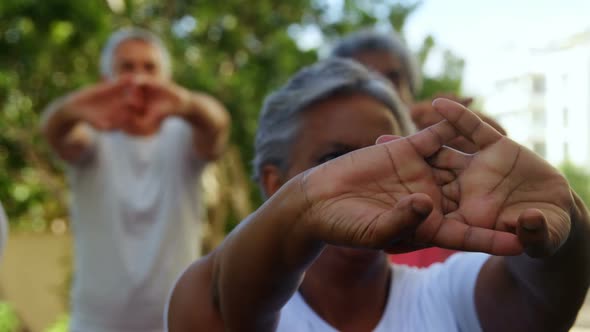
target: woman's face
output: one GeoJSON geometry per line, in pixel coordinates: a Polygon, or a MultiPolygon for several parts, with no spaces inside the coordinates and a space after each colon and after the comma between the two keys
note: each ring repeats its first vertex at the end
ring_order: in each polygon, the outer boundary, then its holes
{"type": "Polygon", "coordinates": [[[358,94],[343,96],[335,96],[314,104],[304,111],[298,134],[291,152],[290,165],[287,175],[288,179],[308,169],[352,151],[372,145],[379,136],[389,134],[401,134],[400,126],[387,106],[369,96],[358,94]]]}
{"type": "MultiPolygon", "coordinates": [[[[298,135],[292,148],[290,165],[285,181],[306,170],[338,157],[349,152],[375,144],[376,139],[381,135],[394,134],[401,135],[401,127],[391,111],[385,105],[371,97],[359,94],[345,96],[336,96],[315,104],[310,107],[304,112],[298,135]]],[[[362,266],[368,262],[379,257],[380,251],[364,250],[329,246],[324,250],[317,263],[325,260],[336,261],[341,261],[347,264],[356,262],[362,266]]],[[[358,161],[371,163],[371,160],[358,161]]]]}

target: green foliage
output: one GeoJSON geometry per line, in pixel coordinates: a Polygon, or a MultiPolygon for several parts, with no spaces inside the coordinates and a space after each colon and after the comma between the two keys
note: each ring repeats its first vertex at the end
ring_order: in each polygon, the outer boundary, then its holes
{"type": "Polygon", "coordinates": [[[6,303],[0,302],[0,332],[11,332],[18,331],[21,327],[20,322],[16,314],[10,305],[6,303]]]}
{"type": "MultiPolygon", "coordinates": [[[[232,142],[239,147],[247,172],[253,152],[253,137],[256,129],[258,112],[265,95],[287,79],[294,71],[317,60],[318,48],[302,49],[298,46],[302,37],[300,32],[309,29],[319,31],[324,47],[343,35],[363,27],[376,26],[383,30],[394,29],[402,32],[408,17],[420,5],[417,1],[345,0],[342,8],[330,9],[328,0],[260,0],[252,3],[239,0],[212,1],[100,0],[73,1],[69,0],[1,0],[0,5],[0,130],[0,197],[14,229],[44,231],[50,228],[54,220],[67,220],[67,188],[62,165],[51,153],[39,130],[42,110],[50,101],[71,91],[99,80],[98,55],[110,33],[120,27],[134,25],[151,29],[164,39],[172,55],[174,78],[181,84],[191,89],[207,92],[219,98],[228,108],[232,116],[232,142]],[[116,8],[116,2],[124,5],[116,8]]],[[[442,72],[432,77],[425,77],[421,98],[428,98],[439,92],[459,93],[463,63],[447,51],[442,72]]],[[[0,304],[0,332],[17,330],[19,322],[8,306],[0,304]]],[[[437,43],[430,35],[423,42],[417,53],[420,64],[425,63],[437,43]]],[[[47,331],[66,331],[68,318],[64,315],[47,331]]],[[[229,210],[227,232],[235,225],[236,216],[229,210]]],[[[252,200],[260,202],[256,186],[252,186],[252,200]]]]}
{"type": "Polygon", "coordinates": [[[69,329],[69,315],[61,315],[54,324],[45,330],[45,332],[67,332],[69,329]]]}
{"type": "Polygon", "coordinates": [[[99,51],[102,40],[110,31],[107,8],[102,1],[89,1],[82,4],[64,0],[47,1],[2,1],[0,6],[0,48],[0,94],[1,111],[0,118],[0,199],[4,204],[10,220],[18,226],[44,231],[48,221],[66,215],[64,204],[66,197],[64,180],[39,132],[40,110],[52,99],[66,92],[96,80],[96,55],[99,51]]]}
{"type": "Polygon", "coordinates": [[[573,190],[577,193],[587,206],[590,206],[590,173],[584,169],[575,165],[570,161],[565,161],[559,168],[570,184],[573,190]]]}
{"type": "MultiPolygon", "coordinates": [[[[442,93],[449,93],[457,95],[460,95],[462,84],[462,77],[464,66],[464,62],[462,59],[458,58],[451,52],[447,50],[443,55],[444,70],[436,75],[425,75],[423,78],[423,83],[421,91],[416,96],[417,100],[427,99],[442,93]]],[[[425,54],[419,53],[420,60],[425,62],[434,44],[432,37],[427,37],[424,42],[421,52],[425,54]]]]}
{"type": "MultiPolygon", "coordinates": [[[[317,60],[317,49],[302,50],[297,47],[298,32],[313,27],[320,31],[324,42],[328,43],[343,34],[372,25],[402,31],[407,18],[420,3],[413,1],[345,0],[342,9],[329,9],[327,0],[262,0],[250,3],[239,0],[212,1],[100,0],[75,1],[67,0],[2,0],[0,4],[0,80],[0,196],[15,230],[21,227],[43,231],[56,219],[67,219],[67,189],[62,166],[50,152],[39,131],[41,110],[53,99],[99,79],[97,61],[102,45],[113,30],[122,26],[135,25],[149,28],[163,37],[172,53],[175,79],[182,85],[217,96],[229,109],[233,118],[232,141],[239,146],[247,169],[253,152],[253,139],[259,110],[264,96],[299,68],[317,60]],[[118,1],[123,7],[114,6],[118,1]]],[[[427,97],[439,91],[459,92],[462,62],[449,53],[444,71],[438,77],[426,77],[422,97],[427,97]]],[[[426,38],[418,55],[424,62],[435,44],[433,38],[426,38]]],[[[252,198],[259,197],[253,188],[252,198]]]]}

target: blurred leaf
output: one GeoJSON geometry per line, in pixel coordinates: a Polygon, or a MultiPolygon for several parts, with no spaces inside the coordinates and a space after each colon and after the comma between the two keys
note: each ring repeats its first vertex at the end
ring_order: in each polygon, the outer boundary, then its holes
{"type": "Polygon", "coordinates": [[[580,197],[584,201],[587,206],[590,206],[590,173],[584,169],[575,165],[570,161],[566,161],[559,167],[565,177],[566,177],[572,188],[580,197]]]}
{"type": "Polygon", "coordinates": [[[14,310],[9,304],[4,302],[0,302],[0,332],[11,332],[18,331],[22,327],[19,318],[14,310]]]}

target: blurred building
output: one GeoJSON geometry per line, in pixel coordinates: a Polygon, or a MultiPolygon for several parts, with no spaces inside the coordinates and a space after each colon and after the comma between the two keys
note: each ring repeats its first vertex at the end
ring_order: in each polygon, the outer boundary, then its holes
{"type": "Polygon", "coordinates": [[[542,49],[531,51],[531,60],[521,71],[497,81],[492,91],[485,99],[484,109],[505,127],[510,137],[533,150],[556,166],[568,158],[572,163],[590,170],[590,31],[565,40],[553,43],[542,49]]]}

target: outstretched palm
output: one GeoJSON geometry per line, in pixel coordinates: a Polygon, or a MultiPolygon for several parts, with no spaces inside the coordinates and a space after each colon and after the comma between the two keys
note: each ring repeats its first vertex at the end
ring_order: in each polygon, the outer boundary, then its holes
{"type": "Polygon", "coordinates": [[[447,100],[437,100],[434,106],[446,120],[406,138],[395,139],[387,143],[355,151],[307,172],[303,179],[303,187],[309,206],[304,218],[316,238],[332,244],[396,250],[411,245],[432,245],[470,251],[481,251],[499,255],[516,255],[526,250],[533,255],[545,255],[557,250],[569,235],[572,198],[568,183],[556,170],[532,152],[503,136],[461,105],[447,100]],[[443,146],[460,134],[471,141],[480,149],[477,153],[469,155],[443,146]]]}
{"type": "Polygon", "coordinates": [[[512,234],[489,229],[489,225],[483,224],[479,227],[474,227],[459,219],[443,218],[443,214],[453,207],[454,201],[444,196],[441,189],[448,181],[454,181],[454,177],[449,178],[446,170],[439,171],[428,164],[426,158],[433,156],[449,141],[458,136],[457,130],[446,121],[438,124],[409,137],[355,151],[307,172],[302,183],[310,206],[304,218],[316,238],[331,244],[396,250],[407,245],[409,240],[407,236],[415,233],[414,241],[422,245],[438,245],[467,250],[497,252],[493,251],[496,247],[490,243],[462,241],[461,234],[472,233],[485,238],[492,242],[509,242],[512,234]],[[441,230],[454,232],[454,237],[441,236],[441,230]],[[427,217],[426,221],[419,223],[427,217]]]}
{"type": "Polygon", "coordinates": [[[133,118],[133,130],[136,135],[150,135],[158,131],[163,121],[169,116],[180,115],[184,112],[187,105],[190,94],[188,91],[170,81],[164,81],[148,78],[150,77],[143,77],[137,80],[133,90],[141,96],[142,102],[143,110],[133,118]]]}
{"type": "MultiPolygon", "coordinates": [[[[386,247],[389,243],[399,237],[404,229],[411,228],[414,218],[407,218],[400,223],[394,219],[404,212],[394,209],[401,200],[414,193],[425,193],[431,197],[422,196],[410,198],[405,205],[409,213],[423,213],[425,218],[432,208],[434,202],[440,201],[441,195],[433,180],[431,169],[421,156],[414,150],[408,140],[401,140],[395,144],[382,144],[353,152],[311,170],[305,176],[304,185],[310,206],[306,219],[314,224],[310,228],[324,241],[334,244],[368,247],[386,247]]],[[[435,208],[435,214],[440,218],[440,209],[435,208]]]]}
{"type": "Polygon", "coordinates": [[[568,236],[570,228],[570,220],[569,213],[573,203],[568,183],[555,169],[534,153],[497,132],[464,107],[448,100],[437,100],[434,105],[438,112],[462,135],[473,142],[480,149],[477,153],[469,155],[445,148],[430,160],[431,166],[452,171],[456,178],[442,187],[443,196],[456,206],[444,216],[445,221],[436,233],[434,242],[449,246],[462,241],[467,248],[477,242],[495,246],[484,250],[488,252],[518,253],[524,248],[534,255],[548,254],[556,250],[568,236]],[[515,234],[511,240],[508,236],[505,241],[491,241],[480,236],[494,236],[499,233],[484,234],[469,231],[462,234],[447,228],[448,220],[454,220],[462,222],[473,227],[481,227],[515,234]]]}
{"type": "Polygon", "coordinates": [[[82,116],[83,120],[99,130],[111,130],[122,129],[133,113],[140,105],[135,95],[131,94],[133,81],[127,77],[114,81],[103,82],[83,89],[71,95],[68,102],[71,106],[72,110],[82,116]]]}

